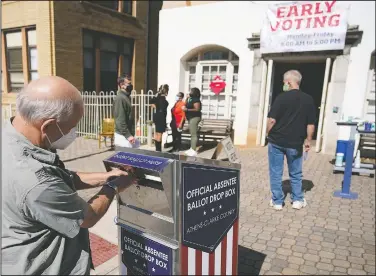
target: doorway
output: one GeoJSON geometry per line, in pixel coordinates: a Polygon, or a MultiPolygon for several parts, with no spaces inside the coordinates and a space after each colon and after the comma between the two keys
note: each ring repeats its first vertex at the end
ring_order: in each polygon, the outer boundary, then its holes
{"type": "Polygon", "coordinates": [[[316,109],[316,113],[315,132],[313,138],[316,141],[320,115],[320,111],[322,96],[324,80],[325,70],[326,66],[325,59],[321,61],[305,63],[299,62],[291,63],[293,62],[276,62],[275,64],[273,78],[272,82],[271,97],[271,105],[279,94],[283,93],[282,86],[283,88],[283,74],[289,70],[297,70],[301,73],[302,77],[302,81],[300,87],[302,91],[308,94],[313,98],[316,109]]]}

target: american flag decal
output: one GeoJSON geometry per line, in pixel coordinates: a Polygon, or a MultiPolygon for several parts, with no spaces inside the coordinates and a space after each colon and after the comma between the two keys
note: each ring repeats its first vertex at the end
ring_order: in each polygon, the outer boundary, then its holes
{"type": "Polygon", "coordinates": [[[237,218],[234,224],[220,243],[213,253],[208,253],[185,246],[181,245],[180,249],[181,255],[181,275],[237,275],[238,255],[238,236],[239,224],[237,218]]]}

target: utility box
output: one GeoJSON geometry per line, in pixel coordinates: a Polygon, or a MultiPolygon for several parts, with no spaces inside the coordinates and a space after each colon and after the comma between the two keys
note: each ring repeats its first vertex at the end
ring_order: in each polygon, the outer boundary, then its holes
{"type": "Polygon", "coordinates": [[[121,275],[184,275],[191,274],[200,275],[204,274],[211,275],[216,274],[237,275],[238,255],[239,205],[240,183],[240,165],[228,162],[135,149],[123,148],[116,148],[116,153],[103,161],[107,170],[115,167],[132,172],[139,179],[138,183],[117,195],[117,216],[115,220],[119,229],[119,266],[121,275]]]}

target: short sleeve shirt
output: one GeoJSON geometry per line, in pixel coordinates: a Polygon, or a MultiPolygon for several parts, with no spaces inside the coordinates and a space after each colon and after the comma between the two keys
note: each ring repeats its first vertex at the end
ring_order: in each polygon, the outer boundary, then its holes
{"type": "MultiPolygon", "coordinates": [[[[197,98],[191,97],[187,99],[186,106],[187,109],[194,109],[194,104],[196,103],[200,103],[200,107],[202,106],[201,102],[199,98],[197,98]]],[[[202,115],[201,110],[199,111],[186,111],[186,118],[189,120],[195,117],[201,117],[202,115]]]]}
{"type": "Polygon", "coordinates": [[[305,139],[307,135],[307,125],[315,125],[316,121],[316,110],[313,99],[311,96],[299,90],[292,90],[282,93],[276,98],[267,117],[277,120],[275,124],[268,135],[268,139],[270,142],[282,147],[300,149],[302,148],[305,139]]]}
{"type": "Polygon", "coordinates": [[[52,275],[90,275],[91,257],[88,230],[80,227],[87,209],[89,205],[77,194],[74,184],[78,177],[75,173],[64,168],[62,163],[56,154],[33,145],[8,122],[2,134],[2,163],[3,167],[2,182],[2,274],[10,274],[25,275],[32,274],[41,275],[45,274],[52,275]]]}

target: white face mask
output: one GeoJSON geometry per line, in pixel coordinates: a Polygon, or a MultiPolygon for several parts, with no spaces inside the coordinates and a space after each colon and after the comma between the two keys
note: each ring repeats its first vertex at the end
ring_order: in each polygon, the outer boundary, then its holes
{"type": "Polygon", "coordinates": [[[51,146],[51,149],[56,149],[63,150],[67,148],[76,138],[76,127],[72,128],[65,136],[57,123],[57,126],[59,130],[62,135],[59,139],[52,143],[51,142],[48,136],[47,137],[48,140],[51,146]]]}
{"type": "Polygon", "coordinates": [[[176,101],[179,101],[180,99],[180,97],[176,97],[176,101]]]}

